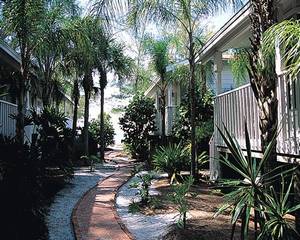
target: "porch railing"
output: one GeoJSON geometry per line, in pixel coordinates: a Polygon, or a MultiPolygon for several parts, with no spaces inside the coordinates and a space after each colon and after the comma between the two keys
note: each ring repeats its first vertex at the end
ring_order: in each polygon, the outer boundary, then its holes
{"type": "Polygon", "coordinates": [[[16,114],[17,112],[17,105],[4,101],[0,100],[0,134],[4,135],[5,136],[13,136],[15,135],[16,125],[16,121],[9,116],[12,114],[16,114]]]}
{"type": "Polygon", "coordinates": [[[167,106],[166,109],[166,131],[167,135],[170,135],[174,124],[176,110],[176,106],[167,106]]]}
{"type": "MultiPolygon", "coordinates": [[[[224,131],[223,123],[231,133],[238,141],[242,148],[245,148],[245,122],[247,123],[252,149],[253,150],[260,150],[260,139],[259,118],[259,114],[257,102],[255,98],[250,83],[241,87],[217,96],[214,102],[214,124],[224,131]]],[[[293,80],[288,79],[284,76],[280,76],[278,82],[277,92],[278,102],[278,120],[280,132],[277,141],[277,152],[284,158],[289,161],[291,155],[300,156],[299,146],[300,142],[300,78],[293,80]]],[[[226,147],[219,132],[215,126],[214,137],[214,144],[219,147],[226,147]]]]}
{"type": "MultiPolygon", "coordinates": [[[[215,126],[219,127],[223,132],[224,130],[223,123],[229,131],[237,140],[242,147],[245,148],[245,122],[248,128],[251,144],[253,150],[260,150],[260,140],[259,120],[257,103],[251,88],[250,83],[241,87],[231,91],[227,92],[216,97],[214,103],[214,120],[215,126]]],[[[226,146],[217,128],[215,127],[215,144],[218,146],[226,146]]]]}

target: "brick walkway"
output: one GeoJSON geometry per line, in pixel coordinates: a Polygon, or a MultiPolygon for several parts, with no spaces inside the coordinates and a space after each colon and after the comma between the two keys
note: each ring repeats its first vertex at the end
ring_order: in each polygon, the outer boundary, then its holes
{"type": "Polygon", "coordinates": [[[131,169],[129,164],[118,164],[120,168],[110,176],[98,183],[98,185],[85,194],[85,195],[79,202],[73,211],[72,220],[76,237],[77,240],[129,240],[133,239],[131,235],[120,221],[118,217],[114,206],[115,202],[115,196],[118,189],[127,181],[130,176],[131,169]]]}

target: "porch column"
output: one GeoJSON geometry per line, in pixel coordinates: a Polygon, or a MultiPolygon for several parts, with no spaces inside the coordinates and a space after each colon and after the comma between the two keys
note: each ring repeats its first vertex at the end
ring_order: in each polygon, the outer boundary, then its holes
{"type": "Polygon", "coordinates": [[[161,130],[162,126],[161,125],[161,121],[162,115],[161,117],[161,112],[160,107],[161,109],[160,102],[160,90],[158,90],[160,89],[156,90],[155,99],[157,112],[156,117],[156,124],[158,128],[157,131],[158,135],[161,135],[162,131],[161,130]]]}
{"type": "Polygon", "coordinates": [[[216,74],[216,91],[217,95],[221,94],[222,92],[222,74],[223,66],[222,57],[222,53],[221,51],[217,51],[215,54],[214,59],[214,70],[216,74]]]}
{"type": "Polygon", "coordinates": [[[176,85],[176,105],[179,106],[180,106],[181,102],[181,89],[179,81],[176,85]]]}
{"type": "Polygon", "coordinates": [[[172,95],[173,89],[173,85],[174,84],[170,83],[168,85],[168,91],[167,89],[168,95],[168,104],[169,108],[171,106],[173,106],[173,99],[172,95]]]}

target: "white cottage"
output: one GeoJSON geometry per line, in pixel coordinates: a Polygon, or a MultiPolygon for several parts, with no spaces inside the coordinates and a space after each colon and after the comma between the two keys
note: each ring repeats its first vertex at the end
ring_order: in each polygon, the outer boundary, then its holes
{"type": "MultiPolygon", "coordinates": [[[[189,80],[186,79],[185,83],[176,82],[172,82],[168,84],[166,92],[166,136],[170,136],[174,122],[176,118],[176,111],[181,102],[182,98],[186,92],[189,80]]],[[[214,94],[218,91],[223,93],[232,90],[235,86],[235,84],[229,61],[232,59],[232,55],[226,53],[222,57],[222,62],[223,66],[222,73],[221,77],[222,77],[221,85],[219,86],[216,81],[217,77],[217,71],[210,74],[210,78],[207,82],[207,88],[211,89],[214,94]],[[220,89],[216,90],[218,86],[220,89]]],[[[156,120],[156,124],[158,129],[155,133],[157,135],[161,135],[161,114],[159,110],[160,108],[159,102],[160,90],[158,86],[159,82],[154,82],[145,93],[145,96],[149,97],[155,100],[155,106],[157,110],[156,120]]],[[[167,66],[167,72],[174,71],[178,65],[187,65],[189,61],[184,61],[174,64],[167,66]]]]}
{"type": "MultiPolygon", "coordinates": [[[[6,136],[15,136],[15,129],[16,125],[15,120],[10,117],[11,114],[17,114],[17,103],[15,97],[10,93],[9,89],[11,85],[10,73],[14,72],[18,72],[20,69],[20,64],[21,60],[19,55],[3,41],[1,39],[0,44],[0,79],[0,99],[0,134],[6,136]]],[[[34,93],[31,89],[27,89],[26,93],[25,106],[27,110],[34,108],[38,110],[42,108],[42,102],[34,93]]],[[[70,128],[72,124],[71,119],[72,114],[73,110],[73,102],[68,96],[64,95],[60,108],[70,117],[70,120],[67,122],[70,128]]],[[[30,141],[33,130],[33,126],[26,126],[25,129],[25,140],[30,141]]]]}
{"type": "MultiPolygon", "coordinates": [[[[216,67],[217,75],[217,94],[214,101],[214,120],[215,126],[222,127],[222,122],[236,138],[241,146],[245,149],[244,122],[246,121],[249,129],[253,154],[257,157],[261,157],[259,121],[258,108],[256,100],[249,83],[240,87],[224,93],[222,93],[223,66],[222,61],[222,54],[230,49],[239,48],[250,48],[250,43],[249,38],[251,37],[250,24],[250,5],[247,4],[232,18],[207,42],[202,51],[199,60],[203,63],[212,59],[216,67]]],[[[300,135],[300,79],[290,79],[281,71],[280,56],[277,56],[276,67],[278,78],[277,94],[279,102],[278,111],[278,120],[282,125],[282,129],[278,138],[277,152],[279,161],[290,162],[300,159],[300,149],[299,145],[300,135]]],[[[216,127],[210,143],[210,159],[211,180],[215,180],[221,176],[220,167],[217,158],[221,152],[229,152],[221,137],[216,127]]],[[[280,20],[291,18],[299,18],[300,14],[300,0],[282,0],[277,2],[277,7],[278,15],[280,20]]]]}

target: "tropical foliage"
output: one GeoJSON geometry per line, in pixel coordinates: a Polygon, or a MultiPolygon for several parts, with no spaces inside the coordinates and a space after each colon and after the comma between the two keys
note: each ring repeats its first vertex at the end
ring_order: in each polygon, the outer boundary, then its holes
{"type": "Polygon", "coordinates": [[[233,52],[233,59],[230,60],[229,63],[230,64],[234,79],[235,85],[237,87],[238,87],[246,83],[247,81],[248,74],[247,70],[249,66],[248,54],[247,53],[246,49],[234,49],[233,52]]]}
{"type": "Polygon", "coordinates": [[[182,181],[180,173],[183,170],[188,170],[190,162],[189,155],[188,151],[189,149],[185,147],[180,143],[178,144],[171,144],[167,146],[163,146],[156,150],[156,151],[153,157],[153,164],[156,170],[160,171],[165,172],[168,174],[168,178],[170,179],[171,185],[175,180],[178,181],[182,181]]]}
{"type": "Polygon", "coordinates": [[[173,192],[170,196],[171,200],[179,207],[177,209],[179,213],[179,218],[177,222],[177,225],[181,228],[185,229],[186,228],[187,214],[189,210],[189,206],[187,200],[187,196],[190,192],[190,190],[194,182],[193,176],[189,176],[188,178],[184,180],[184,182],[178,185],[174,185],[173,188],[173,192]]]}
{"type": "Polygon", "coordinates": [[[125,109],[125,113],[120,119],[120,123],[121,127],[124,132],[124,142],[127,146],[131,153],[133,157],[143,160],[147,160],[149,152],[149,140],[150,134],[156,130],[155,121],[156,115],[156,111],[153,100],[142,95],[136,95],[133,99],[129,105],[125,109]]]}
{"type": "MultiPolygon", "coordinates": [[[[113,144],[114,142],[114,138],[115,132],[112,124],[110,115],[106,114],[104,114],[104,131],[103,129],[104,135],[104,147],[106,147],[113,144]]],[[[98,120],[92,120],[89,125],[89,129],[90,135],[94,142],[95,142],[100,145],[101,141],[100,132],[100,121],[98,120]]]]}
{"type": "MultiPolygon", "coordinates": [[[[207,144],[212,134],[214,129],[213,124],[213,109],[212,100],[213,100],[211,92],[207,92],[203,95],[200,94],[200,89],[197,89],[196,102],[197,102],[195,111],[196,113],[196,138],[199,152],[208,150],[207,144]]],[[[179,141],[183,141],[186,145],[190,143],[191,132],[191,128],[190,115],[191,114],[190,107],[190,96],[187,92],[185,96],[184,96],[178,109],[178,113],[175,120],[172,130],[172,136],[179,141]]]]}
{"type": "Polygon", "coordinates": [[[164,1],[142,0],[144,1],[131,1],[131,6],[132,5],[128,20],[131,24],[136,26],[137,28],[149,21],[155,24],[157,23],[182,29],[185,39],[185,45],[188,51],[186,57],[189,63],[189,84],[190,102],[191,100],[190,109],[191,113],[190,117],[191,127],[191,172],[194,177],[196,174],[196,123],[195,121],[196,115],[195,111],[196,107],[196,59],[200,50],[203,45],[202,38],[197,36],[198,29],[201,28],[200,23],[202,18],[206,17],[220,7],[224,7],[230,3],[236,3],[241,1],[226,1],[222,0],[218,1],[195,1],[191,0],[185,1],[178,0],[164,1]]]}
{"type": "Polygon", "coordinates": [[[219,182],[222,187],[231,187],[233,190],[225,196],[226,201],[224,206],[220,208],[218,214],[230,208],[232,218],[231,219],[233,225],[232,238],[233,238],[236,225],[240,218],[242,222],[241,239],[248,239],[251,214],[254,211],[255,239],[294,239],[297,234],[291,223],[286,219],[287,215],[299,209],[300,205],[292,206],[289,199],[289,195],[291,190],[292,182],[290,182],[287,190],[284,186],[284,179],[281,183],[280,193],[278,196],[278,187],[273,187],[272,185],[276,186],[276,179],[280,176],[288,177],[295,169],[291,166],[289,169],[277,168],[267,173],[263,173],[263,167],[266,161],[268,161],[275,143],[276,135],[268,146],[261,159],[255,159],[252,155],[250,140],[247,127],[245,124],[246,148],[247,156],[245,156],[236,139],[232,137],[226,127],[224,127],[224,133],[219,129],[223,139],[231,153],[232,158],[222,157],[221,162],[240,175],[241,180],[227,180],[219,182]]]}
{"type": "Polygon", "coordinates": [[[275,46],[277,45],[280,49],[282,65],[281,67],[283,72],[285,72],[293,77],[297,76],[300,70],[300,59],[299,52],[300,47],[299,44],[300,22],[299,20],[286,20],[274,25],[267,30],[264,34],[263,43],[263,53],[267,55],[274,55],[275,46]]]}
{"type": "Polygon", "coordinates": [[[151,64],[155,71],[158,78],[155,83],[159,90],[159,110],[161,114],[161,129],[162,143],[165,144],[166,126],[166,110],[167,92],[166,94],[167,87],[170,82],[170,78],[167,77],[167,67],[170,63],[169,52],[170,39],[165,39],[155,40],[148,37],[145,41],[145,47],[151,58],[151,64]]]}

